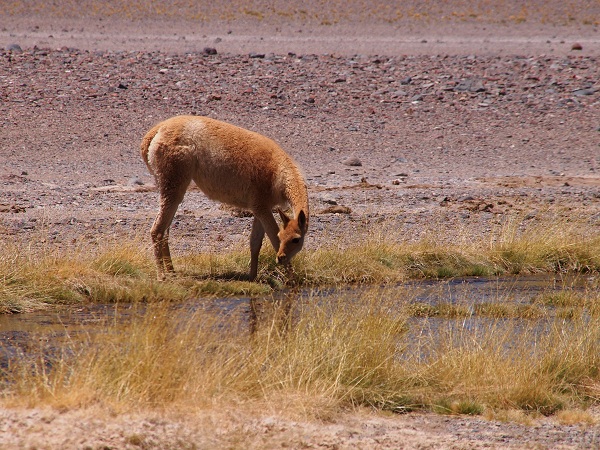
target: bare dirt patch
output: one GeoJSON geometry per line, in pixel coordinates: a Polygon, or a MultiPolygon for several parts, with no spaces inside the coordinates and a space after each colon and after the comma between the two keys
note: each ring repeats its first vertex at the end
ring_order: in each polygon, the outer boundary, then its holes
{"type": "Polygon", "coordinates": [[[59,411],[48,409],[1,409],[0,433],[3,449],[37,448],[42,449],[89,449],[184,448],[235,448],[264,449],[287,448],[390,449],[404,448],[421,449],[546,448],[550,449],[593,448],[599,444],[598,427],[589,424],[563,425],[552,419],[529,420],[526,424],[469,417],[457,417],[418,413],[402,415],[381,415],[362,410],[338,414],[330,420],[295,419],[276,411],[250,413],[237,411],[219,412],[214,411],[178,414],[169,413],[111,414],[107,411],[91,410],[59,411]]]}

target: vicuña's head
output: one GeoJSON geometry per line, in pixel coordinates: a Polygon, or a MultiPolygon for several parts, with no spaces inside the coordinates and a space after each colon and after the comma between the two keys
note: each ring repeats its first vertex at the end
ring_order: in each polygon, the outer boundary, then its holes
{"type": "Polygon", "coordinates": [[[292,257],[298,253],[303,247],[304,240],[308,227],[307,217],[304,211],[302,209],[297,217],[293,219],[289,217],[282,211],[278,209],[283,225],[278,234],[280,241],[280,246],[276,258],[277,263],[282,264],[287,264],[291,261],[292,257]]]}

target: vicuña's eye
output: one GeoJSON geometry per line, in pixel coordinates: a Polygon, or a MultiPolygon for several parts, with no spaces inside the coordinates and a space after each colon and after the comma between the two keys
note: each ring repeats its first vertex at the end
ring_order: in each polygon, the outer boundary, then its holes
{"type": "Polygon", "coordinates": [[[293,238],[292,241],[292,243],[296,243],[295,244],[300,242],[300,238],[293,238]]]}

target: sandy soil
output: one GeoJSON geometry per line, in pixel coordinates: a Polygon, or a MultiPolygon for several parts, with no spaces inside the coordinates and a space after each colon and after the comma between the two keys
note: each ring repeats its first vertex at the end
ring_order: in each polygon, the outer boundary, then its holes
{"type": "MultiPolygon", "coordinates": [[[[307,248],[325,245],[332,239],[350,242],[362,233],[389,228],[411,239],[431,232],[446,240],[460,235],[485,235],[511,213],[534,221],[546,214],[583,219],[600,228],[600,40],[597,2],[532,2],[526,11],[511,2],[503,3],[495,14],[484,2],[432,2],[420,17],[410,1],[399,13],[374,2],[366,13],[360,0],[347,2],[349,10],[323,9],[320,1],[303,1],[305,13],[291,12],[279,1],[270,8],[257,1],[222,12],[206,3],[199,20],[191,20],[194,1],[167,12],[148,9],[152,1],[104,2],[114,10],[102,10],[96,2],[63,2],[37,3],[12,1],[0,14],[0,237],[31,245],[88,245],[105,238],[147,234],[157,208],[153,182],[138,155],[139,138],[157,121],[179,113],[207,115],[256,130],[277,140],[305,168],[313,215],[307,248]],[[326,209],[336,205],[348,207],[351,214],[331,214],[326,209]]],[[[0,409],[0,448],[275,448],[590,448],[600,446],[598,426],[561,425],[556,418],[534,420],[532,425],[420,414],[384,416],[360,412],[340,416],[329,422],[290,419],[271,410],[252,419],[232,413],[177,415],[114,415],[89,411],[0,409]]],[[[193,190],[189,192],[173,227],[174,252],[227,248],[248,238],[250,219],[231,215],[193,190]]]]}
{"type": "Polygon", "coordinates": [[[598,426],[589,425],[559,425],[553,419],[539,419],[526,424],[469,417],[451,417],[420,413],[401,415],[384,415],[361,411],[339,414],[327,421],[292,419],[277,411],[250,414],[238,411],[187,413],[110,414],[106,411],[90,410],[60,411],[45,409],[0,409],[0,449],[140,449],[210,449],[223,448],[270,449],[281,448],[304,449],[555,449],[585,449],[598,448],[600,437],[598,426]]]}

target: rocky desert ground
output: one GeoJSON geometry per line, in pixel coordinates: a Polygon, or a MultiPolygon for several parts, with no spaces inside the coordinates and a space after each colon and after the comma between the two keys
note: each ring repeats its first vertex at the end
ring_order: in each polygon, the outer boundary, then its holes
{"type": "MultiPolygon", "coordinates": [[[[152,179],[139,156],[139,140],[154,123],[177,114],[205,115],[255,130],[278,141],[304,168],[313,214],[307,248],[349,242],[364,234],[390,228],[411,239],[429,233],[451,241],[458,233],[483,236],[510,214],[521,214],[524,220],[536,220],[546,214],[584,218],[592,228],[600,226],[600,8],[597,1],[494,2],[320,2],[227,2],[223,5],[185,1],[30,2],[8,0],[0,12],[0,238],[30,245],[91,245],[104,239],[146,235],[155,215],[157,200],[152,179]]],[[[599,423],[569,425],[555,418],[537,418],[527,425],[474,418],[417,414],[382,416],[359,410],[326,422],[293,419],[270,410],[251,415],[201,413],[196,415],[113,415],[97,412],[2,408],[0,412],[0,448],[348,448],[599,448],[599,423]]],[[[248,238],[250,219],[226,211],[192,188],[178,212],[172,233],[174,251],[225,249],[248,238]]]]}

